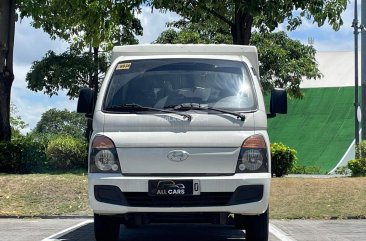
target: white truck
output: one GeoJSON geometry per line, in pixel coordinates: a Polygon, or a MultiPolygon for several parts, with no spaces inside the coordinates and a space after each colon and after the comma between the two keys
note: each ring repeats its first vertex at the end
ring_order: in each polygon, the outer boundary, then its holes
{"type": "Polygon", "coordinates": [[[91,89],[84,88],[80,92],[78,104],[78,112],[87,114],[92,120],[93,131],[90,138],[88,183],[90,204],[94,214],[95,237],[97,241],[105,240],[114,241],[119,239],[120,224],[124,224],[127,228],[150,223],[169,222],[200,222],[233,225],[238,228],[246,230],[246,240],[268,240],[268,216],[271,170],[269,143],[267,131],[267,117],[287,112],[287,99],[285,90],[276,89],[271,92],[270,114],[266,114],[259,78],[259,67],[256,47],[250,46],[220,45],[134,45],[114,47],[112,55],[112,62],[96,98],[91,89]]]}

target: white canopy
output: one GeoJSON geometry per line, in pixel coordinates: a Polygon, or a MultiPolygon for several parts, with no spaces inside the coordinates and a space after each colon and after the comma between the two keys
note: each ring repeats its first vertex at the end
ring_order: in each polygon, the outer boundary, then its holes
{"type": "MultiPolygon", "coordinates": [[[[316,59],[319,65],[319,69],[323,76],[321,79],[313,80],[315,79],[307,80],[309,79],[304,79],[300,86],[302,88],[311,88],[334,87],[339,87],[354,86],[355,82],[354,66],[355,62],[354,52],[318,52],[316,55],[316,59]]],[[[361,75],[360,77],[361,70],[360,53],[359,56],[359,86],[361,83],[361,75]]]]}

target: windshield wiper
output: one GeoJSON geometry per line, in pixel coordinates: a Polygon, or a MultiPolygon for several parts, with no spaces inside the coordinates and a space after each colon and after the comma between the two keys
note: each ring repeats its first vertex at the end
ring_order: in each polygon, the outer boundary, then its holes
{"type": "Polygon", "coordinates": [[[163,107],[166,108],[171,108],[175,110],[211,110],[227,114],[230,114],[235,116],[242,121],[245,121],[245,115],[237,112],[229,111],[221,109],[219,109],[207,106],[208,105],[202,105],[198,103],[182,103],[182,104],[167,106],[163,107]]]}
{"type": "Polygon", "coordinates": [[[144,106],[138,104],[130,103],[132,104],[127,104],[117,105],[107,106],[105,109],[109,111],[116,110],[114,111],[123,110],[132,110],[130,111],[147,110],[156,111],[158,112],[175,114],[183,116],[184,118],[189,120],[190,121],[192,119],[191,115],[182,113],[172,110],[167,110],[156,108],[144,106]]]}

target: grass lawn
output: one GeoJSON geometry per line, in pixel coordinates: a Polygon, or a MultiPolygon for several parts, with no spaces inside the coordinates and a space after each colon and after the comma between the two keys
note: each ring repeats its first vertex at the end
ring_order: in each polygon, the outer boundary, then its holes
{"type": "MultiPolygon", "coordinates": [[[[294,178],[276,178],[272,180],[271,201],[271,218],[280,219],[307,218],[318,219],[341,218],[366,218],[366,178],[338,178],[316,179],[294,178]]],[[[92,212],[88,205],[87,183],[87,179],[85,175],[70,174],[33,174],[29,175],[0,175],[0,216],[31,216],[54,215],[91,215],[92,212]]]]}
{"type": "Polygon", "coordinates": [[[31,174],[29,175],[0,175],[0,215],[13,215],[17,216],[30,215],[87,215],[92,214],[88,204],[87,183],[87,179],[85,175],[66,174],[31,174]]]}
{"type": "Polygon", "coordinates": [[[271,205],[271,217],[277,219],[297,219],[301,218],[318,219],[343,218],[366,218],[366,177],[360,178],[328,178],[324,179],[300,178],[278,178],[272,179],[272,185],[270,205],[271,205]]]}

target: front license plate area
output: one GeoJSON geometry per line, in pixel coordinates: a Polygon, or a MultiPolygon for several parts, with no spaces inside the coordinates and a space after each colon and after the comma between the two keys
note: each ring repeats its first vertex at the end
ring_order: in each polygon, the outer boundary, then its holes
{"type": "Polygon", "coordinates": [[[148,191],[150,196],[183,196],[200,195],[200,189],[199,180],[149,180],[148,185],[148,191]]]}

